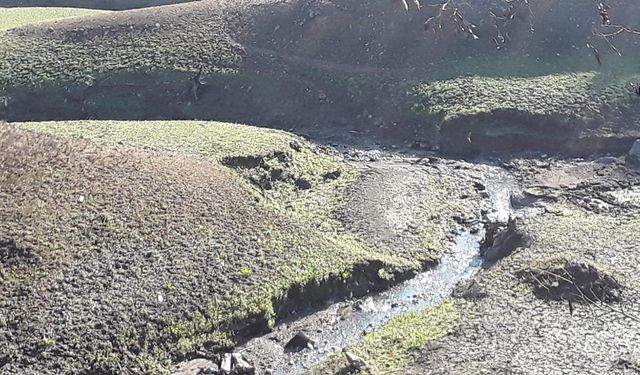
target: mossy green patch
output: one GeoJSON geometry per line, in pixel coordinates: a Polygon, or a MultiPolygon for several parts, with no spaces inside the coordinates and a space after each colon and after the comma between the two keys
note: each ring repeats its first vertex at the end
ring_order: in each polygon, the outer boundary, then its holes
{"type": "Polygon", "coordinates": [[[438,306],[426,309],[422,312],[414,312],[401,315],[371,334],[365,337],[363,341],[354,348],[354,352],[365,358],[382,374],[392,374],[402,372],[411,361],[413,351],[432,341],[442,337],[451,331],[457,324],[460,318],[459,312],[453,302],[448,300],[438,306]]]}
{"type": "Polygon", "coordinates": [[[18,123],[17,126],[32,130],[66,137],[85,138],[100,143],[118,143],[130,146],[156,149],[206,157],[219,161],[228,157],[267,154],[274,151],[289,149],[289,142],[298,138],[283,131],[254,127],[246,125],[209,121],[63,121],[18,123]]]}
{"type": "Polygon", "coordinates": [[[27,7],[25,8],[0,8],[0,31],[3,30],[44,22],[69,18],[87,16],[106,13],[106,11],[77,8],[38,7],[27,7]]]}
{"type": "Polygon", "coordinates": [[[85,22],[70,26],[60,25],[52,33],[36,28],[25,30],[0,32],[0,86],[10,87],[43,85],[48,82],[58,84],[80,82],[91,83],[109,73],[126,71],[141,72],[158,70],[169,71],[197,71],[201,67],[206,72],[229,72],[237,68],[241,58],[241,50],[224,25],[221,12],[195,3],[188,11],[189,17],[171,17],[172,12],[156,17],[149,17],[139,12],[133,12],[127,19],[121,19],[118,12],[87,18],[85,22]]]}
{"type": "MultiPolygon", "coordinates": [[[[446,300],[440,305],[428,308],[420,312],[412,312],[400,315],[365,337],[363,340],[349,350],[363,358],[376,374],[400,374],[405,372],[413,360],[414,352],[428,343],[443,337],[452,331],[458,324],[461,318],[459,307],[451,300],[446,300]]],[[[312,369],[308,374],[317,374],[342,373],[348,365],[341,354],[336,354],[323,364],[312,369]]]]}
{"type": "Polygon", "coordinates": [[[516,77],[508,78],[476,77],[459,78],[450,80],[420,83],[415,85],[409,90],[409,94],[416,99],[413,110],[419,113],[432,114],[443,113],[446,119],[466,115],[489,112],[496,109],[515,109],[535,114],[558,114],[592,115],[599,111],[599,103],[593,99],[590,90],[595,73],[561,73],[544,76],[520,78],[516,77]]]}

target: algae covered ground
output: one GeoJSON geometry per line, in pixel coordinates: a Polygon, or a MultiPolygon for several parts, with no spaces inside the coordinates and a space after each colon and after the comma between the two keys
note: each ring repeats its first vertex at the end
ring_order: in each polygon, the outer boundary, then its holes
{"type": "Polygon", "coordinates": [[[90,10],[79,8],[0,8],[0,30],[5,30],[27,25],[40,23],[75,17],[86,16],[105,13],[104,11],[94,10],[90,10]]]}

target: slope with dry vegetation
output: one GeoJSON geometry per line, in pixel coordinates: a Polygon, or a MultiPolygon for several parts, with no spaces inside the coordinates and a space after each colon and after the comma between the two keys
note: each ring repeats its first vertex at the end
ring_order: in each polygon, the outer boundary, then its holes
{"type": "MultiPolygon", "coordinates": [[[[401,280],[437,260],[438,252],[447,242],[451,219],[417,224],[430,229],[421,239],[429,248],[388,246],[349,231],[333,214],[344,205],[348,188],[355,187],[360,170],[300,138],[282,132],[224,123],[198,122],[90,122],[30,123],[16,124],[31,131],[2,124],[0,196],[4,208],[0,222],[1,332],[6,351],[2,358],[2,370],[11,373],[47,369],[68,373],[165,372],[174,361],[202,350],[212,352],[232,345],[236,340],[261,331],[292,311],[346,294],[360,295],[401,280]]],[[[456,187],[433,182],[434,195],[422,198],[429,212],[447,216],[450,202],[443,205],[440,197],[456,187]]]]}

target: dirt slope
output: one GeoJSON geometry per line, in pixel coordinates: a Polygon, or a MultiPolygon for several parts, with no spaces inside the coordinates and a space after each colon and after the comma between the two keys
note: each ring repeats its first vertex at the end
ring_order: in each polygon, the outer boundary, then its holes
{"type": "Polygon", "coordinates": [[[223,335],[217,332],[219,321],[205,307],[217,299],[221,305],[233,290],[252,289],[271,258],[254,256],[262,251],[263,228],[279,223],[280,219],[259,209],[248,191],[237,177],[217,165],[180,156],[112,148],[102,148],[83,142],[68,141],[14,129],[2,124],[2,174],[0,179],[3,210],[0,222],[2,291],[3,372],[16,373],[47,369],[69,373],[114,371],[118,368],[151,372],[165,360],[158,349],[188,349],[189,343],[178,341],[184,333],[180,322],[198,315],[212,326],[201,332],[215,342],[223,343],[223,335]],[[243,268],[253,270],[252,275],[243,275],[243,268]]]}

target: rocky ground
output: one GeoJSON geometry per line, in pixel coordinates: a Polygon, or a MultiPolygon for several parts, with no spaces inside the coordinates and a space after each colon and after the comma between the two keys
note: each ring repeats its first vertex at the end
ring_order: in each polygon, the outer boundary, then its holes
{"type": "Polygon", "coordinates": [[[455,374],[482,373],[495,374],[629,374],[638,372],[638,352],[634,343],[638,340],[640,316],[638,254],[640,219],[638,193],[640,173],[625,168],[620,158],[606,158],[593,161],[577,160],[514,160],[508,164],[519,178],[528,198],[517,203],[542,207],[546,213],[520,222],[521,228],[531,236],[531,243],[461,286],[455,299],[465,313],[461,323],[446,339],[436,341],[418,352],[412,373],[455,374]]]}
{"type": "MultiPolygon", "coordinates": [[[[298,207],[326,205],[329,195],[316,187],[349,176],[349,167],[360,171],[337,204],[329,205],[336,221],[366,249],[377,244],[378,257],[401,252],[424,266],[439,259],[455,233],[488,216],[486,173],[494,173],[481,162],[472,163],[443,159],[433,155],[412,156],[391,151],[347,149],[342,152],[326,148],[328,158],[340,156],[345,164],[303,157],[282,163],[270,149],[280,142],[291,154],[313,152],[303,141],[274,133],[266,143],[254,135],[254,146],[266,159],[253,159],[233,145],[234,139],[207,138],[207,123],[175,123],[163,136],[161,123],[151,124],[154,136],[145,135],[143,123],[132,133],[128,123],[23,123],[26,128],[73,137],[81,135],[98,143],[60,139],[4,126],[4,197],[13,197],[13,209],[5,210],[2,268],[4,295],[3,337],[10,342],[2,370],[11,373],[46,362],[63,371],[79,371],[72,353],[104,353],[88,362],[106,372],[132,364],[121,357],[124,353],[139,353],[136,365],[144,372],[166,370],[167,355],[205,357],[194,365],[221,366],[227,359],[209,344],[234,345],[222,321],[219,329],[184,331],[195,319],[181,312],[188,305],[200,306],[203,300],[193,293],[205,287],[225,289],[228,283],[239,294],[271,279],[269,269],[291,270],[290,258],[280,269],[280,257],[264,258],[259,265],[252,256],[233,257],[225,250],[223,265],[235,272],[207,273],[217,281],[201,279],[202,271],[193,271],[199,258],[161,244],[149,245],[149,234],[140,235],[157,254],[170,250],[172,260],[161,273],[153,251],[136,251],[141,257],[130,257],[128,248],[136,243],[112,241],[135,219],[139,230],[158,214],[149,213],[124,220],[124,211],[114,211],[113,199],[141,206],[151,186],[145,176],[145,165],[162,174],[165,185],[153,194],[155,202],[174,180],[159,161],[170,159],[175,173],[204,169],[197,178],[224,176],[224,188],[209,181],[193,204],[213,203],[230,201],[222,198],[231,181],[239,181],[234,193],[245,190],[248,197],[233,202],[234,209],[214,209],[218,212],[236,212],[239,220],[252,220],[253,224],[239,226],[245,230],[260,230],[255,220],[283,221],[281,228],[289,228],[287,221],[298,217],[299,224],[316,222],[303,210],[287,219],[277,217],[284,212],[295,213],[298,207]],[[118,167],[108,190],[98,189],[98,185],[65,187],[77,172],[104,180],[118,167]],[[121,327],[105,317],[120,310],[120,321],[163,322],[144,334],[127,324],[121,327]],[[74,222],[86,222],[86,214],[93,224],[70,238],[66,229],[55,238],[41,234],[74,222]],[[263,180],[267,163],[271,169],[283,166],[294,177],[263,180]],[[287,186],[299,191],[305,187],[295,183],[303,177],[312,187],[306,199],[286,192],[287,186]],[[37,192],[24,195],[19,188],[35,178],[45,182],[37,192]],[[148,190],[132,189],[128,168],[136,170],[148,190]],[[97,318],[102,328],[90,328],[91,336],[81,335],[97,318]],[[49,325],[41,326],[26,316],[39,316],[49,325]],[[257,201],[251,198],[252,188],[263,192],[257,201]],[[144,281],[146,286],[125,282],[131,277],[144,281]],[[153,275],[144,271],[148,261],[153,261],[153,275]],[[83,307],[90,300],[95,302],[90,314],[83,307]],[[129,315],[134,304],[141,315],[129,315]],[[237,211],[245,204],[252,214],[237,211]],[[209,154],[209,159],[184,157],[209,154]],[[78,302],[67,299],[72,290],[78,302]],[[57,162],[54,174],[50,168],[52,160],[57,162]],[[175,267],[188,264],[183,273],[175,267]],[[275,208],[284,202],[285,212],[275,208]],[[324,164],[325,173],[314,169],[324,164]]],[[[635,159],[609,156],[590,160],[541,156],[490,161],[518,180],[522,193],[510,196],[512,209],[535,208],[536,215],[519,217],[515,224],[528,240],[516,243],[516,252],[499,255],[474,277],[460,285],[449,300],[418,313],[403,313],[365,335],[348,350],[380,373],[555,373],[565,373],[569,362],[575,374],[634,370],[638,354],[633,350],[638,314],[636,259],[640,174],[628,165],[635,159]],[[424,332],[411,340],[411,332],[424,332]]],[[[276,329],[269,345],[257,346],[283,348],[299,329],[295,324],[301,314],[290,315],[306,293],[272,305],[278,319],[288,318],[287,329],[276,329]]],[[[357,301],[330,308],[310,327],[327,331],[326,319],[341,319],[344,308],[357,309],[357,301]]],[[[351,368],[342,355],[336,354],[315,373],[344,372],[351,368]]],[[[247,350],[229,358],[233,366],[266,368],[247,350]]],[[[216,235],[220,240],[243,241],[252,236],[236,232],[239,237],[216,235]]],[[[318,290],[320,300],[330,301],[336,289],[318,290]]],[[[308,262],[331,259],[326,251],[319,257],[300,254],[308,262]]],[[[200,243],[194,231],[185,247],[200,243]]],[[[191,220],[205,220],[209,215],[195,215],[191,220]]],[[[358,293],[380,287],[373,284],[358,293]]],[[[353,271],[356,283],[361,271],[353,271]]],[[[230,221],[226,216],[220,230],[230,221]]],[[[336,247],[338,257],[345,255],[336,247]]]]}

